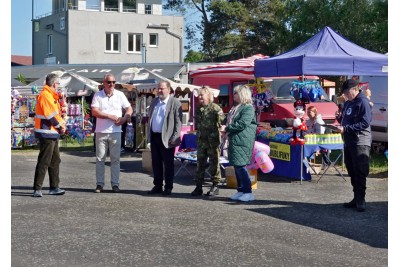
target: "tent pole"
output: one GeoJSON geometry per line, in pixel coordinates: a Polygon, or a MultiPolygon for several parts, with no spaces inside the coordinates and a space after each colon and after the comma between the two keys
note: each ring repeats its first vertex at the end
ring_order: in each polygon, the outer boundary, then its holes
{"type": "MultiPolygon", "coordinates": [[[[304,149],[304,145],[300,145],[301,154],[300,167],[300,184],[302,184],[303,178],[303,157],[304,149]]],[[[303,73],[302,75],[302,82],[304,83],[305,80],[304,75],[303,73]]]]}
{"type": "Polygon", "coordinates": [[[194,131],[195,129],[195,104],[194,93],[192,90],[191,94],[192,110],[192,117],[193,123],[192,121],[191,131],[194,131]]]}
{"type": "Polygon", "coordinates": [[[81,99],[81,111],[82,121],[81,128],[84,129],[84,120],[83,122],[84,116],[84,107],[83,109],[84,101],[84,96],[82,96],[81,99]]]}
{"type": "Polygon", "coordinates": [[[81,145],[83,146],[85,142],[86,137],[84,131],[84,124],[85,126],[84,121],[85,116],[84,107],[84,96],[82,96],[81,99],[81,115],[82,119],[81,128],[83,136],[83,139],[81,145]]]}

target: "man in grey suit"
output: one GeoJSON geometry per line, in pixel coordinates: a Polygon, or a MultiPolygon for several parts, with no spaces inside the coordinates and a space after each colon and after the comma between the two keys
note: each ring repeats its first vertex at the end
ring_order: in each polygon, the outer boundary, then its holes
{"type": "Polygon", "coordinates": [[[147,131],[147,139],[150,144],[154,180],[153,181],[154,186],[147,194],[157,194],[170,195],[173,189],[174,167],[174,159],[175,147],[180,144],[180,137],[182,117],[182,110],[180,101],[170,94],[171,88],[170,83],[166,81],[161,81],[158,86],[158,96],[152,102],[149,109],[149,125],[147,131]],[[163,191],[163,185],[164,175],[165,177],[165,185],[163,191]]]}

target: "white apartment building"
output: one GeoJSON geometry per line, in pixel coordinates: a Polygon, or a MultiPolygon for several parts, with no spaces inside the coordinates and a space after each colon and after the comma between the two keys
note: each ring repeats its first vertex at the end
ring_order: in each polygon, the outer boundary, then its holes
{"type": "Polygon", "coordinates": [[[52,14],[47,14],[34,18],[32,22],[32,58],[33,64],[117,64],[144,63],[183,63],[183,34],[184,20],[182,16],[168,16],[162,15],[162,0],[52,0],[52,14]]]}

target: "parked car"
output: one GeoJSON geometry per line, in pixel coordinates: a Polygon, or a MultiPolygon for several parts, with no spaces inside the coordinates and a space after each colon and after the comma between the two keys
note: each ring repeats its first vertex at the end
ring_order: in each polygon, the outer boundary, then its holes
{"type": "MultiPolygon", "coordinates": [[[[295,102],[295,98],[291,95],[290,91],[291,85],[292,87],[293,78],[289,79],[285,78],[280,78],[272,80],[271,84],[271,91],[274,96],[271,102],[272,102],[269,108],[265,111],[261,112],[259,122],[268,122],[275,126],[282,127],[286,127],[291,126],[291,122],[294,117],[294,108],[293,103],[295,102]]],[[[335,124],[336,122],[335,113],[338,109],[336,103],[331,101],[325,91],[322,91],[322,98],[317,100],[313,102],[308,103],[307,106],[311,105],[316,107],[318,111],[325,123],[330,124],[335,124]]]]}
{"type": "Polygon", "coordinates": [[[360,76],[360,82],[364,83],[369,81],[369,88],[371,91],[371,102],[373,103],[372,112],[372,120],[371,124],[372,136],[373,141],[376,142],[388,143],[388,77],[368,76],[360,76]]]}

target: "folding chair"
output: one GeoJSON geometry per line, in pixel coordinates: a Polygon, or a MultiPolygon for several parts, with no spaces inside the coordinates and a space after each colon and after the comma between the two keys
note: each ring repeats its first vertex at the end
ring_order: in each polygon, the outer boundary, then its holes
{"type": "Polygon", "coordinates": [[[344,181],[347,181],[340,170],[335,166],[336,162],[342,157],[342,161],[343,159],[343,151],[342,149],[340,154],[332,161],[330,158],[330,152],[328,152],[327,161],[328,159],[328,164],[324,171],[321,175],[317,181],[317,183],[322,179],[325,174],[328,170],[331,167],[335,169],[338,174],[342,177],[344,181]]]}
{"type": "MultiPolygon", "coordinates": [[[[181,163],[181,165],[177,171],[174,176],[175,178],[181,171],[185,171],[191,176],[193,176],[192,172],[187,168],[189,164],[196,164],[197,162],[197,160],[195,158],[191,157],[189,153],[184,153],[182,154],[176,154],[174,157],[174,159],[180,161],[181,163]]],[[[197,151],[193,151],[193,153],[195,152],[197,151]]]]}
{"type": "Polygon", "coordinates": [[[318,178],[319,179],[320,179],[320,175],[319,175],[321,171],[322,164],[317,164],[316,161],[315,152],[312,157],[309,158],[309,159],[305,157],[303,160],[303,162],[308,172],[313,172],[312,174],[316,175],[318,178]]]}

